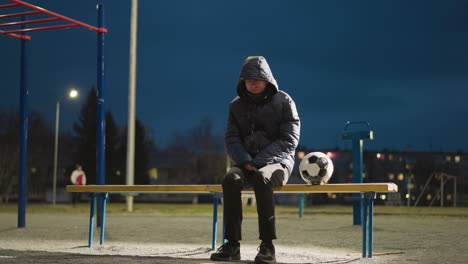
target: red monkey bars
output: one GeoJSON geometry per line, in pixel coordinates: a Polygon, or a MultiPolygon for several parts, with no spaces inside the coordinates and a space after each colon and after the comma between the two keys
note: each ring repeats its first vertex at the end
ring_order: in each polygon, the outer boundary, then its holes
{"type": "Polygon", "coordinates": [[[2,34],[16,38],[20,39],[29,40],[31,39],[30,36],[16,34],[19,33],[25,33],[35,31],[51,30],[56,29],[79,27],[83,27],[100,33],[107,33],[107,29],[103,28],[95,27],[87,24],[67,17],[50,11],[40,7],[32,5],[23,1],[17,0],[9,0],[13,4],[8,4],[0,5],[0,9],[21,8],[25,8],[29,11],[17,12],[18,13],[0,14],[0,20],[7,18],[20,17],[30,15],[45,15],[48,17],[33,20],[9,22],[5,23],[0,23],[0,28],[12,26],[17,26],[21,25],[43,23],[59,21],[65,21],[70,23],[64,24],[54,25],[41,27],[29,28],[25,28],[10,30],[0,30],[0,34],[2,34]]]}

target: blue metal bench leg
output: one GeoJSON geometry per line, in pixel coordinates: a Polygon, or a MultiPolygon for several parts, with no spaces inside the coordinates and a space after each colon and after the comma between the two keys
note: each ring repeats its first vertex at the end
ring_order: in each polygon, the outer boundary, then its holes
{"type": "Polygon", "coordinates": [[[94,225],[94,220],[96,204],[96,196],[98,196],[94,193],[93,193],[91,194],[90,195],[90,217],[89,228],[89,232],[88,247],[91,248],[92,248],[93,241],[94,225]]]}
{"type": "Polygon", "coordinates": [[[218,207],[219,197],[219,193],[213,193],[213,217],[212,236],[212,249],[213,251],[216,247],[217,239],[217,225],[218,207]]]}
{"type": "Polygon", "coordinates": [[[223,216],[222,231],[222,235],[221,244],[224,244],[226,242],[225,237],[225,229],[224,218],[224,214],[223,212],[223,216]]]}
{"type": "Polygon", "coordinates": [[[106,220],[106,204],[108,196],[108,193],[103,193],[105,194],[101,194],[101,203],[102,201],[101,212],[102,220],[101,224],[100,243],[100,245],[103,245],[104,243],[105,226],[106,220]]]}
{"type": "Polygon", "coordinates": [[[369,202],[368,208],[369,206],[369,226],[368,224],[369,232],[369,242],[368,246],[369,250],[368,252],[368,256],[370,259],[373,255],[373,207],[375,196],[375,192],[373,195],[374,197],[368,199],[368,204],[369,202]]]}
{"type": "Polygon", "coordinates": [[[373,206],[376,195],[374,192],[362,194],[363,202],[363,211],[362,215],[363,227],[362,256],[364,258],[369,257],[367,258],[372,258],[373,246],[373,206]]]}
{"type": "Polygon", "coordinates": [[[304,193],[300,193],[298,199],[299,197],[299,217],[302,217],[304,213],[304,207],[305,195],[304,193]]]}
{"type": "Polygon", "coordinates": [[[362,228],[363,232],[362,239],[362,257],[365,258],[367,254],[367,216],[368,218],[367,211],[367,199],[365,198],[365,194],[362,194],[362,198],[364,199],[362,214],[362,228]]]}

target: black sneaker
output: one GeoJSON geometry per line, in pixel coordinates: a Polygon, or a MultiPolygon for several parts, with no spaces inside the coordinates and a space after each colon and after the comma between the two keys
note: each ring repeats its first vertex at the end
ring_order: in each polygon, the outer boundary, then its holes
{"type": "Polygon", "coordinates": [[[228,242],[219,247],[217,251],[211,255],[210,259],[216,261],[240,260],[240,244],[238,243],[228,241],[228,242]]]}
{"type": "Polygon", "coordinates": [[[276,263],[275,250],[275,248],[272,243],[262,242],[258,249],[259,251],[256,257],[255,258],[255,263],[258,264],[272,264],[276,263]]]}

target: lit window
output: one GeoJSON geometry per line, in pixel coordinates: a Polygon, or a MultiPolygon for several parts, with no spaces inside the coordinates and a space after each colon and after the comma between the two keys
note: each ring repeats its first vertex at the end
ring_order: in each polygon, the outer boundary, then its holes
{"type": "Polygon", "coordinates": [[[306,154],[302,151],[300,151],[297,153],[297,157],[300,159],[303,159],[305,155],[306,154]]]}
{"type": "Polygon", "coordinates": [[[459,161],[461,160],[459,155],[458,155],[454,157],[455,162],[457,163],[461,162],[459,161]]]}
{"type": "Polygon", "coordinates": [[[403,181],[404,179],[404,174],[403,173],[399,173],[397,178],[399,181],[403,181]]]}

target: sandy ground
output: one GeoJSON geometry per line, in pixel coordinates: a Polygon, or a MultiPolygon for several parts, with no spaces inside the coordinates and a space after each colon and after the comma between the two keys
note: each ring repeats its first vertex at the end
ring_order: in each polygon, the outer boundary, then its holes
{"type": "MultiPolygon", "coordinates": [[[[88,216],[83,214],[74,215],[66,214],[27,214],[27,228],[16,229],[16,214],[0,213],[0,263],[174,263],[195,263],[200,264],[217,263],[209,260],[211,249],[211,216],[186,216],[132,215],[108,214],[107,219],[105,245],[99,245],[99,234],[96,230],[93,248],[87,248],[88,224],[88,216]]],[[[278,263],[468,263],[468,217],[376,215],[374,219],[374,257],[370,259],[361,258],[362,226],[352,226],[352,215],[332,215],[320,214],[301,217],[293,216],[277,216],[278,239],[275,243],[278,263]]],[[[256,216],[246,216],[244,220],[243,239],[241,248],[242,260],[234,263],[251,263],[257,253],[258,239],[256,216]]]]}

